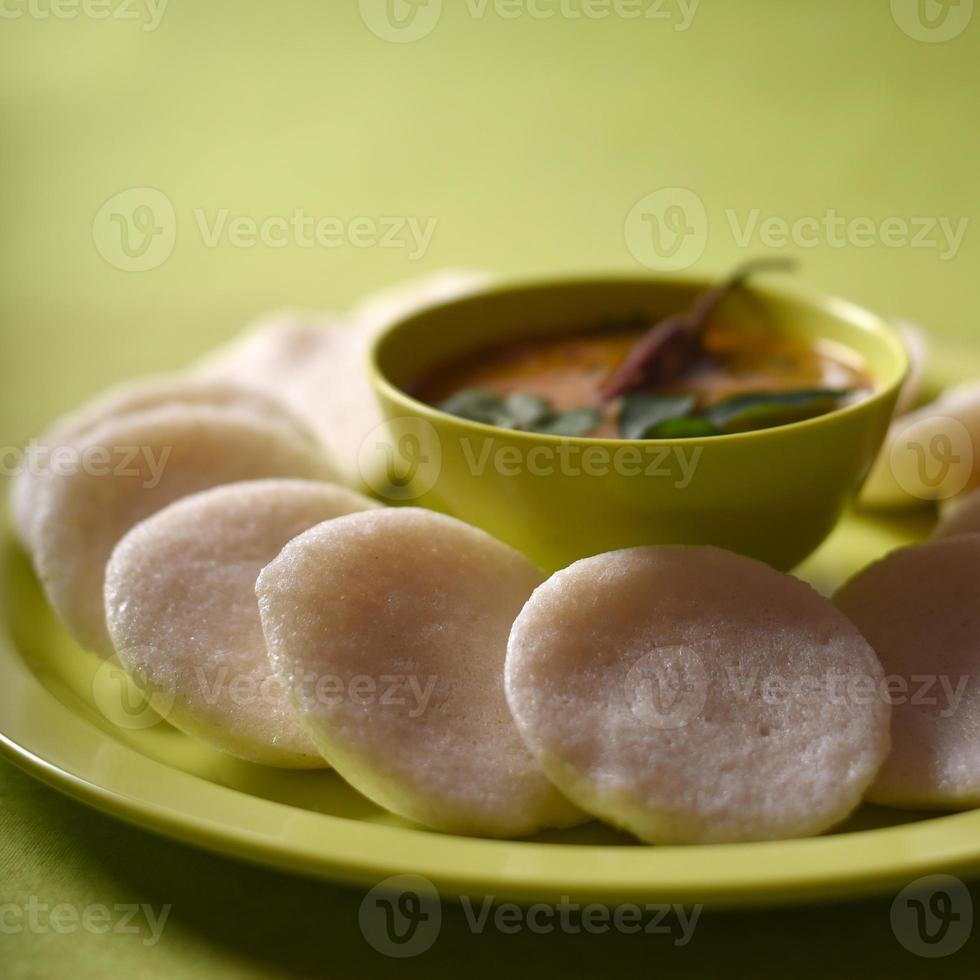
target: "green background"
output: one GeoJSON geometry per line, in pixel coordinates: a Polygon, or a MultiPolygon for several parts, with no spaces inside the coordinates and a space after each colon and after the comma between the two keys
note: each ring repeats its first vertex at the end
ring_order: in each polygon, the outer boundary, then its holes
{"type": "MultiPolygon", "coordinates": [[[[592,269],[642,271],[624,238],[624,221],[635,202],[662,187],[686,187],[703,201],[708,220],[704,252],[688,272],[713,274],[769,249],[756,238],[748,249],[736,243],[728,215],[819,219],[831,210],[849,219],[968,221],[959,250],[877,244],[797,248],[808,281],[888,314],[904,314],[963,344],[974,341],[980,238],[976,151],[980,137],[980,15],[946,43],[926,43],[899,29],[887,0],[798,2],[701,0],[688,30],[676,30],[678,5],[666,0],[667,19],[472,16],[473,0],[448,0],[432,33],[412,43],[394,44],[367,30],[356,1],[170,0],[155,31],[143,20],[53,17],[49,0],[6,0],[0,30],[0,445],[18,445],[48,419],[114,379],[178,365],[232,334],[257,313],[279,306],[342,308],[375,287],[451,264],[517,275],[592,269]],[[418,260],[397,248],[206,245],[194,217],[224,210],[256,219],[291,216],[437,219],[430,249],[418,260]],[[93,243],[93,221],[104,201],[131,187],[159,188],[176,209],[176,244],[168,260],[147,272],[125,272],[106,261],[93,243]]],[[[0,973],[6,977],[260,975],[349,976],[560,973],[573,976],[630,969],[696,976],[712,968],[732,973],[843,970],[854,957],[879,974],[921,971],[927,964],[902,950],[888,927],[888,901],[836,908],[734,916],[708,913],[690,946],[677,950],[651,936],[471,936],[459,915],[449,914],[437,946],[417,959],[395,963],[371,951],[357,931],[358,894],[231,864],[144,834],[69,803],[5,765],[0,766],[2,903],[36,895],[47,903],[171,902],[175,908],[160,945],[146,950],[132,937],[0,935],[0,973]]],[[[977,940],[929,968],[952,976],[975,972],[977,940]]]]}

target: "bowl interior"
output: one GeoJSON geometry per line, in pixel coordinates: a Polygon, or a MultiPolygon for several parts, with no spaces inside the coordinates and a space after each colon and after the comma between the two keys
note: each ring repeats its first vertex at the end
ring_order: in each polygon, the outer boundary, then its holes
{"type": "MultiPolygon", "coordinates": [[[[597,327],[604,322],[638,314],[653,320],[687,309],[699,293],[713,285],[709,281],[644,278],[597,278],[522,284],[496,288],[429,309],[391,325],[375,342],[373,364],[382,384],[386,383],[405,396],[415,381],[431,369],[464,354],[519,338],[570,333],[597,327]]],[[[823,341],[842,345],[860,356],[880,395],[899,386],[907,370],[907,355],[898,337],[882,319],[846,301],[812,292],[796,285],[760,282],[728,296],[717,316],[733,326],[772,331],[784,337],[823,341]]]]}

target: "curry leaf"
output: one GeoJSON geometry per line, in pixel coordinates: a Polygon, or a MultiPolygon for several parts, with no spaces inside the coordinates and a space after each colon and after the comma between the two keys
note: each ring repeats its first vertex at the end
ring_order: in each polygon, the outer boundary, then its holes
{"type": "Polygon", "coordinates": [[[650,439],[673,439],[706,437],[722,434],[722,430],[708,419],[698,417],[666,419],[647,430],[645,438],[650,439]]]}
{"type": "Polygon", "coordinates": [[[571,437],[584,436],[591,432],[598,426],[601,420],[601,413],[593,408],[583,407],[570,410],[566,412],[553,415],[535,424],[531,431],[542,434],[571,437]]]}
{"type": "Polygon", "coordinates": [[[437,405],[440,410],[462,418],[486,424],[511,427],[512,418],[502,398],[496,394],[475,389],[464,389],[437,405]]]}
{"type": "Polygon", "coordinates": [[[534,394],[522,392],[516,392],[507,396],[504,402],[505,408],[515,426],[522,428],[533,428],[535,424],[544,420],[552,415],[552,408],[550,403],[542,397],[534,394]]]}
{"type": "Polygon", "coordinates": [[[704,412],[702,416],[726,432],[741,432],[784,425],[823,415],[840,407],[854,392],[846,389],[815,388],[778,392],[765,392],[741,394],[725,399],[704,412]]]}
{"type": "Polygon", "coordinates": [[[502,397],[497,394],[476,389],[466,389],[452,396],[438,405],[441,410],[465,419],[505,428],[562,436],[579,436],[586,435],[597,427],[602,417],[599,410],[588,407],[577,408],[563,413],[555,412],[547,399],[530,393],[518,392],[502,397]]]}
{"type": "Polygon", "coordinates": [[[651,438],[649,431],[667,420],[685,418],[692,412],[696,404],[695,398],[691,396],[660,395],[640,392],[630,392],[624,396],[619,416],[619,426],[622,437],[628,439],[638,439],[651,438]]]}

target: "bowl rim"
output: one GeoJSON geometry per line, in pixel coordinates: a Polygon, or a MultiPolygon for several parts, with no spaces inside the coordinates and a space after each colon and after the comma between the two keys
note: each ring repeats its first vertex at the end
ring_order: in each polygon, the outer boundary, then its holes
{"type": "Polygon", "coordinates": [[[717,277],[600,273],[526,278],[501,279],[459,296],[429,304],[391,320],[372,339],[367,352],[367,372],[374,391],[403,404],[416,415],[438,424],[454,423],[487,436],[495,434],[522,442],[544,445],[580,444],[584,447],[660,446],[729,444],[814,428],[869,409],[898,395],[911,370],[910,356],[896,329],[883,317],[851,301],[799,282],[770,285],[771,276],[761,275],[747,290],[796,301],[823,310],[839,320],[874,337],[888,349],[896,363],[895,377],[880,383],[870,395],[816,417],[762,429],[700,437],[641,439],[558,435],[517,430],[471,420],[446,412],[411,395],[389,378],[380,363],[383,348],[395,334],[411,328],[412,324],[437,311],[500,295],[510,295],[587,285],[608,287],[648,285],[652,288],[669,285],[706,289],[718,283],[717,277]]]}

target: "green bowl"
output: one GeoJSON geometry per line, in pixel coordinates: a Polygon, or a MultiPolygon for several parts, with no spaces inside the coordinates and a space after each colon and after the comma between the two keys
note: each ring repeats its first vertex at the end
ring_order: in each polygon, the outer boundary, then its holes
{"type": "Polygon", "coordinates": [[[361,448],[362,473],[374,466],[371,487],[385,500],[438,509],[478,526],[524,552],[548,572],[584,557],[630,546],[675,543],[713,545],[749,555],[784,570],[795,567],[825,539],[860,486],[882,444],[908,364],[904,345],[882,319],[845,301],[795,287],[756,285],[732,295],[723,308],[726,322],[763,325],[788,337],[833,341],[854,351],[865,361],[877,388],[871,397],[815,419],[759,431],[697,439],[643,441],[561,437],[511,431],[448,415],[408,395],[404,389],[429,369],[459,355],[521,337],[560,334],[638,312],[657,318],[686,308],[708,282],[648,277],[575,279],[507,285],[434,307],[392,324],[377,339],[371,353],[370,376],[388,423],[385,437],[361,448]]]}

